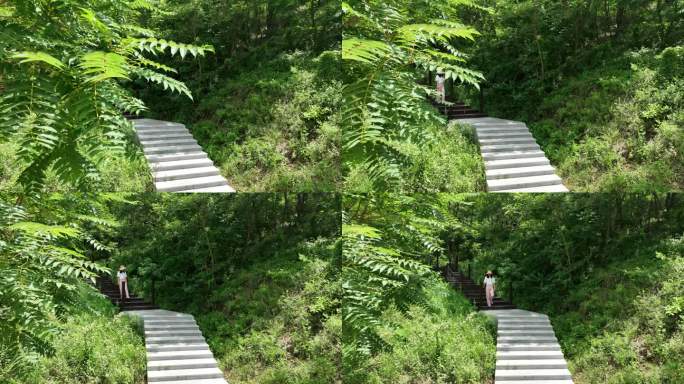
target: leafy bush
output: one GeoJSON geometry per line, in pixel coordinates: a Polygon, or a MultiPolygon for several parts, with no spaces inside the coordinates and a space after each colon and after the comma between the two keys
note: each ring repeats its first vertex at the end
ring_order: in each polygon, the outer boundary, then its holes
{"type": "Polygon", "coordinates": [[[443,282],[433,278],[425,287],[425,294],[430,300],[426,307],[412,306],[405,315],[393,308],[389,309],[383,314],[381,336],[387,343],[388,349],[365,361],[357,361],[347,367],[345,382],[354,383],[480,383],[487,382],[493,377],[495,360],[495,328],[494,323],[481,314],[475,313],[470,302],[443,282]]]}
{"type": "Polygon", "coordinates": [[[41,359],[38,369],[43,372],[37,383],[74,384],[85,383],[140,384],[145,383],[146,373],[146,355],[142,333],[142,325],[137,319],[124,316],[110,317],[94,315],[81,315],[70,319],[61,326],[60,336],[54,344],[55,352],[53,356],[41,359]]]}

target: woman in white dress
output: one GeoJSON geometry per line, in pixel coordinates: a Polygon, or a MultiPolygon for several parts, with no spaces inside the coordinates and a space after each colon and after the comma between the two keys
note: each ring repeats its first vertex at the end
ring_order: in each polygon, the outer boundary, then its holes
{"type": "Polygon", "coordinates": [[[117,274],[117,280],[119,288],[121,300],[122,302],[124,299],[124,294],[125,292],[125,297],[126,299],[130,299],[128,288],[127,279],[127,275],[125,266],[121,265],[117,274]]]}
{"type": "Polygon", "coordinates": [[[436,85],[436,90],[440,96],[442,104],[443,103],[445,102],[445,77],[443,73],[439,72],[438,72],[435,79],[436,85]]]}
{"type": "Polygon", "coordinates": [[[493,303],[493,299],[495,295],[495,289],[496,279],[493,275],[492,271],[488,271],[485,275],[484,281],[483,283],[485,287],[486,299],[488,307],[491,307],[493,303]]]}

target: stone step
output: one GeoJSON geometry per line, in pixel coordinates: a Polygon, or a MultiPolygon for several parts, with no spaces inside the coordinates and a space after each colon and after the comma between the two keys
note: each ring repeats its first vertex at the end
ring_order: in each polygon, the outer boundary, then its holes
{"type": "Polygon", "coordinates": [[[177,325],[179,324],[167,325],[150,325],[149,323],[145,325],[145,331],[175,330],[199,330],[198,324],[193,323],[183,324],[177,325]]]}
{"type": "Polygon", "coordinates": [[[552,342],[557,342],[555,335],[499,335],[496,340],[503,343],[524,342],[522,343],[529,342],[543,343],[552,342]]]}
{"type": "Polygon", "coordinates": [[[549,193],[558,192],[570,192],[563,184],[557,184],[555,185],[545,186],[525,188],[519,188],[506,190],[500,192],[521,193],[528,193],[551,192],[549,193]]]}
{"type": "Polygon", "coordinates": [[[210,166],[200,167],[184,169],[178,169],[174,170],[162,171],[153,172],[153,177],[156,182],[176,180],[209,176],[216,176],[221,174],[218,169],[212,165],[210,166]]]}
{"type": "Polygon", "coordinates": [[[495,133],[479,132],[477,135],[479,139],[494,139],[517,138],[534,138],[530,132],[521,130],[520,132],[509,132],[495,133]]]}
{"type": "Polygon", "coordinates": [[[167,352],[190,351],[194,351],[198,350],[203,351],[209,351],[209,346],[204,342],[196,342],[194,343],[186,343],[164,344],[160,344],[146,345],[146,350],[149,352],[167,352]]]}
{"type": "Polygon", "coordinates": [[[136,128],[136,133],[139,139],[142,137],[147,137],[164,135],[173,134],[190,134],[190,131],[186,128],[182,126],[170,126],[168,127],[160,127],[136,128]]]}
{"type": "Polygon", "coordinates": [[[146,338],[149,337],[157,337],[188,336],[202,336],[201,330],[197,329],[177,329],[173,329],[161,330],[151,330],[145,329],[145,334],[146,338]]]}
{"type": "Polygon", "coordinates": [[[488,139],[480,138],[479,141],[480,145],[484,146],[489,145],[496,145],[519,144],[536,144],[535,138],[531,137],[517,137],[495,138],[488,139]]]}
{"type": "Polygon", "coordinates": [[[147,320],[167,320],[171,319],[180,320],[186,320],[190,319],[194,320],[194,316],[187,314],[176,314],[170,313],[170,314],[155,312],[157,313],[150,313],[142,315],[143,318],[147,320]]]}
{"type": "Polygon", "coordinates": [[[487,180],[503,179],[521,177],[545,175],[551,174],[555,174],[555,169],[550,165],[540,165],[538,166],[521,167],[511,168],[505,168],[490,170],[486,170],[486,176],[487,180]]]}
{"type": "Polygon", "coordinates": [[[485,162],[485,163],[492,160],[520,159],[521,159],[545,156],[544,152],[539,149],[535,150],[519,150],[504,152],[498,152],[482,153],[481,155],[485,162]]]}
{"type": "Polygon", "coordinates": [[[227,182],[223,177],[219,175],[211,176],[188,179],[165,181],[155,183],[156,189],[159,192],[170,192],[183,191],[192,189],[221,186],[226,186],[227,182]]]}
{"type": "Polygon", "coordinates": [[[513,360],[497,360],[496,365],[496,369],[506,370],[507,369],[519,370],[550,369],[567,369],[567,362],[562,358],[558,359],[547,359],[513,360]]]}
{"type": "Polygon", "coordinates": [[[205,152],[191,152],[193,153],[175,154],[170,154],[152,155],[144,154],[149,163],[159,163],[171,161],[178,161],[200,159],[209,159],[205,152]]]}
{"type": "Polygon", "coordinates": [[[213,193],[224,192],[228,193],[237,192],[233,188],[227,185],[223,186],[210,187],[202,188],[197,188],[179,191],[178,192],[194,193],[199,192],[213,193]]]}
{"type": "Polygon", "coordinates": [[[178,128],[176,127],[186,128],[185,124],[174,122],[157,120],[152,122],[153,121],[141,122],[139,121],[134,123],[136,130],[144,131],[149,129],[172,128],[178,128]]]}
{"type": "Polygon", "coordinates": [[[209,349],[202,349],[200,350],[195,350],[181,351],[173,350],[175,351],[153,352],[147,352],[147,361],[173,360],[194,359],[213,358],[213,355],[209,349]]]}
{"type": "Polygon", "coordinates": [[[144,153],[149,155],[170,154],[185,154],[198,152],[202,152],[202,148],[197,144],[189,144],[185,145],[171,145],[159,147],[149,148],[143,148],[144,153]]]}
{"type": "Polygon", "coordinates": [[[488,191],[501,191],[519,188],[525,188],[561,184],[562,184],[562,180],[554,174],[548,175],[532,176],[507,179],[500,179],[488,180],[488,191]]]}
{"type": "Polygon", "coordinates": [[[553,330],[553,328],[550,324],[518,324],[514,325],[503,323],[499,323],[498,328],[499,331],[524,330],[553,330]]]}
{"type": "Polygon", "coordinates": [[[553,351],[501,351],[496,354],[497,361],[502,360],[529,360],[552,359],[564,359],[563,353],[559,350],[555,350],[553,351]]]}
{"type": "Polygon", "coordinates": [[[568,369],[542,369],[520,370],[500,369],[496,369],[495,376],[497,383],[501,380],[514,380],[518,381],[523,380],[571,380],[571,375],[568,369]]]}
{"type": "Polygon", "coordinates": [[[508,315],[501,315],[497,316],[497,320],[501,320],[505,321],[512,320],[547,320],[549,319],[547,315],[539,315],[533,316],[522,314],[510,314],[508,315]]]}
{"type": "Polygon", "coordinates": [[[507,126],[509,127],[501,126],[488,126],[486,127],[476,127],[476,133],[479,138],[483,134],[531,134],[528,129],[524,126],[507,126]]]}
{"type": "Polygon", "coordinates": [[[533,157],[518,159],[490,160],[485,162],[485,168],[487,171],[491,170],[511,168],[550,165],[549,160],[544,156],[540,156],[536,157],[533,157]]]}
{"type": "Polygon", "coordinates": [[[539,351],[560,351],[560,346],[556,343],[497,343],[497,351],[524,351],[528,352],[539,351]]]}
{"type": "Polygon", "coordinates": [[[202,158],[162,162],[150,163],[150,167],[153,172],[166,171],[181,169],[202,168],[200,167],[214,166],[213,162],[207,157],[202,158]]]}
{"type": "Polygon", "coordinates": [[[152,371],[148,371],[148,383],[169,381],[176,380],[196,380],[200,379],[223,378],[223,374],[219,369],[214,367],[215,368],[188,369],[170,370],[152,371]]]}
{"type": "Polygon", "coordinates": [[[179,380],[165,381],[164,384],[227,384],[226,380],[222,378],[213,378],[211,379],[203,379],[183,380],[179,380]]]}
{"type": "Polygon", "coordinates": [[[542,329],[522,329],[514,330],[502,329],[498,328],[498,336],[511,336],[515,335],[526,336],[536,336],[549,335],[556,336],[552,328],[542,329]]]}
{"type": "Polygon", "coordinates": [[[195,324],[195,319],[192,317],[154,317],[150,318],[146,317],[143,317],[145,325],[152,325],[169,324],[169,325],[173,324],[190,323],[195,324]]]}
{"type": "Polygon", "coordinates": [[[540,150],[539,144],[534,143],[529,143],[525,144],[512,144],[490,145],[484,145],[480,146],[481,154],[496,152],[504,152],[523,151],[540,150]]]}
{"type": "Polygon", "coordinates": [[[196,343],[205,342],[205,339],[200,335],[195,335],[191,336],[160,336],[146,337],[145,340],[147,345],[160,344],[165,344],[188,343],[196,343]]]}
{"type": "Polygon", "coordinates": [[[191,136],[189,134],[187,138],[170,139],[156,140],[145,140],[140,142],[144,149],[160,147],[171,145],[189,145],[198,144],[196,140],[191,136]]]}
{"type": "Polygon", "coordinates": [[[148,371],[173,370],[184,370],[204,368],[218,368],[215,358],[211,357],[209,358],[183,359],[181,360],[166,360],[148,361],[147,366],[148,371]]]}
{"type": "Polygon", "coordinates": [[[529,381],[509,380],[496,380],[494,384],[574,384],[572,380],[568,379],[563,380],[533,380],[529,381]]]}
{"type": "Polygon", "coordinates": [[[174,132],[147,133],[137,132],[138,140],[143,141],[169,139],[173,140],[176,139],[194,138],[189,131],[185,130],[185,132],[180,131],[174,132]]]}

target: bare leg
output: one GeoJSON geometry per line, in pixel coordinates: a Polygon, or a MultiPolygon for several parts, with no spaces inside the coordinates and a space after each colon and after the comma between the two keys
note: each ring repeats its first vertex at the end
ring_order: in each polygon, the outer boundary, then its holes
{"type": "Polygon", "coordinates": [[[119,280],[118,285],[119,285],[120,299],[123,300],[123,289],[122,284],[123,286],[123,281],[119,280]]]}

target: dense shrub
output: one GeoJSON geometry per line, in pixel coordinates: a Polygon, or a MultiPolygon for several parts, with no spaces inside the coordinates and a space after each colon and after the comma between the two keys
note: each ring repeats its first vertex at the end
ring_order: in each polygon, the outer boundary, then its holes
{"type": "Polygon", "coordinates": [[[384,314],[382,320],[385,325],[379,334],[387,344],[387,350],[367,360],[351,362],[345,380],[349,383],[473,383],[488,382],[493,376],[495,357],[495,326],[486,316],[476,313],[470,302],[443,282],[434,279],[425,288],[424,295],[430,299],[425,306],[413,305],[405,315],[395,309],[389,309],[384,314]]]}

